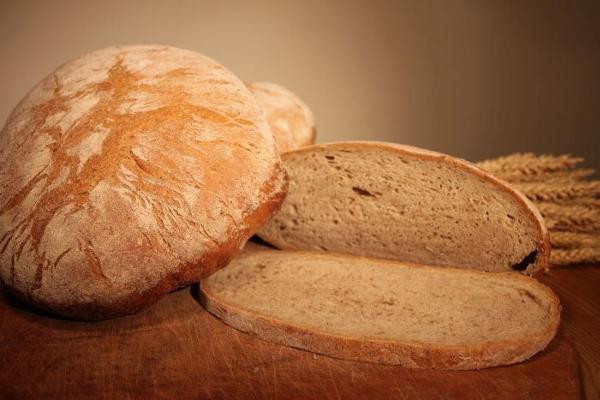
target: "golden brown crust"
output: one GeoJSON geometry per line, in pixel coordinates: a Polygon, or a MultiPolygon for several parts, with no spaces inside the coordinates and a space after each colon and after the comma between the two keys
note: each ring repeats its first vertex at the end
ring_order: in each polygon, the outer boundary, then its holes
{"type": "Polygon", "coordinates": [[[197,265],[189,263],[181,266],[172,274],[166,277],[155,286],[141,293],[133,293],[125,298],[107,306],[97,302],[73,304],[65,304],[49,303],[42,300],[32,298],[27,294],[8,286],[5,286],[9,293],[22,301],[32,304],[36,307],[62,316],[79,320],[101,320],[129,315],[153,304],[166,294],[174,290],[197,282],[227,265],[230,261],[245,248],[246,242],[262,224],[278,211],[284,201],[287,190],[287,180],[284,169],[278,170],[279,176],[274,176],[272,181],[265,185],[264,191],[272,194],[271,198],[251,215],[247,217],[247,228],[236,236],[232,236],[229,242],[208,252],[197,265]],[[272,183],[282,179],[286,182],[281,191],[272,191],[272,183]]]}
{"type": "Polygon", "coordinates": [[[297,96],[289,90],[277,84],[268,82],[246,82],[246,85],[253,94],[264,112],[280,152],[290,151],[305,146],[314,144],[316,136],[316,130],[314,126],[314,118],[313,114],[306,104],[297,96]]]}
{"type": "MultiPolygon", "coordinates": [[[[385,151],[390,150],[419,157],[422,159],[439,161],[449,163],[478,176],[492,183],[499,189],[509,194],[520,204],[522,208],[531,218],[535,225],[539,237],[537,246],[538,254],[535,264],[527,268],[524,272],[531,275],[547,270],[550,256],[550,245],[548,232],[541,215],[533,203],[522,194],[507,183],[480,169],[468,161],[433,151],[410,146],[393,143],[370,141],[350,141],[346,142],[338,142],[314,145],[305,147],[282,154],[282,158],[285,162],[286,158],[305,152],[308,153],[318,148],[329,149],[339,146],[344,148],[353,147],[357,148],[372,147],[379,148],[385,151]]],[[[263,237],[263,239],[277,247],[284,250],[295,250],[287,247],[285,243],[271,240],[274,238],[263,237]]],[[[259,236],[262,236],[262,232],[259,232],[259,236]]]]}
{"type": "Polygon", "coordinates": [[[33,304],[70,317],[82,319],[106,318],[133,312],[153,302],[170,290],[194,282],[224,266],[239,250],[250,235],[278,209],[286,193],[287,182],[270,131],[252,95],[233,74],[214,61],[195,52],[163,46],[128,46],[102,49],[66,63],[34,88],[12,113],[0,137],[0,278],[11,292],[33,304]]]}
{"type": "MultiPolygon", "coordinates": [[[[201,281],[201,302],[206,309],[232,327],[251,334],[265,340],[338,358],[376,363],[400,365],[405,367],[462,370],[477,369],[516,363],[526,360],[545,348],[556,334],[560,321],[561,306],[558,298],[552,290],[531,278],[510,272],[496,274],[497,278],[526,282],[544,293],[550,300],[550,322],[539,331],[524,337],[517,337],[507,340],[485,343],[475,346],[455,346],[435,345],[417,342],[405,342],[372,338],[359,338],[343,336],[300,326],[295,326],[278,319],[262,316],[255,312],[235,304],[230,303],[216,294],[205,281],[201,281]]],[[[396,262],[389,260],[378,260],[382,263],[400,265],[410,268],[433,268],[428,266],[396,262]]],[[[450,268],[457,275],[489,274],[488,272],[450,268]]],[[[297,255],[310,258],[321,254],[307,251],[283,251],[282,253],[297,255]]],[[[351,260],[364,259],[364,257],[344,254],[335,254],[334,256],[351,260]]],[[[260,251],[255,251],[250,254],[255,258],[260,251]]]]}

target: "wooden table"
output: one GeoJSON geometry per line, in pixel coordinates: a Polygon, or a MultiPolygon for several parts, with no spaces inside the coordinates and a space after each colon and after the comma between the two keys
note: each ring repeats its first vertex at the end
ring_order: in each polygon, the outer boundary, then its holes
{"type": "Polygon", "coordinates": [[[155,399],[209,398],[220,399],[303,398],[326,399],[355,398],[376,399],[399,398],[476,398],[480,399],[503,398],[576,398],[585,394],[587,398],[600,398],[600,267],[587,266],[553,269],[541,279],[561,297],[563,308],[561,331],[547,349],[527,362],[511,366],[475,371],[445,371],[417,370],[338,360],[264,342],[226,326],[205,312],[197,302],[197,288],[192,287],[170,294],[155,305],[135,315],[108,321],[90,323],[62,320],[32,310],[0,292],[0,398],[134,398],[155,399]]]}
{"type": "Polygon", "coordinates": [[[600,399],[600,265],[593,266],[580,266],[556,268],[552,269],[539,280],[551,287],[559,295],[563,309],[561,317],[561,328],[567,338],[573,345],[578,356],[582,383],[582,391],[587,399],[600,399]]]}

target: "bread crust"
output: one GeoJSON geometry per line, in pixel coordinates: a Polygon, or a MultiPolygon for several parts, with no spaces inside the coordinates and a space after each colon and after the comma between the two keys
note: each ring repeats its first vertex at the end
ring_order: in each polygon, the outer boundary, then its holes
{"type": "Polygon", "coordinates": [[[10,292],[29,303],[69,318],[97,320],[128,314],[149,305],[169,291],[195,282],[227,264],[253,233],[279,209],[287,191],[287,178],[266,121],[253,97],[238,78],[215,61],[194,52],[164,45],[111,47],[92,52],[64,64],[34,88],[13,111],[0,135],[0,238],[0,278],[10,292]]]}
{"type": "MultiPolygon", "coordinates": [[[[527,268],[524,273],[531,275],[547,271],[551,249],[548,232],[541,215],[535,206],[527,197],[504,181],[480,169],[468,161],[441,153],[411,146],[393,143],[372,141],[346,141],[312,145],[282,154],[283,160],[294,155],[311,152],[317,149],[353,148],[360,149],[367,147],[380,149],[384,151],[392,151],[402,154],[407,154],[425,160],[430,160],[448,163],[488,181],[492,183],[499,189],[513,197],[534,222],[538,237],[536,262],[527,268]]],[[[267,242],[283,250],[296,250],[289,247],[283,242],[264,234],[264,231],[259,231],[258,235],[267,242]]]]}
{"type": "MultiPolygon", "coordinates": [[[[207,310],[232,327],[267,341],[314,352],[337,358],[381,364],[390,364],[413,368],[423,368],[457,370],[470,370],[517,363],[528,359],[546,347],[556,334],[560,321],[561,306],[558,297],[551,289],[531,278],[511,272],[503,272],[496,275],[505,279],[526,282],[541,290],[550,300],[550,322],[540,330],[526,337],[516,337],[512,339],[486,343],[476,346],[460,346],[434,345],[418,342],[399,341],[365,337],[359,338],[344,336],[288,323],[278,319],[264,316],[238,305],[228,302],[213,291],[205,280],[200,283],[201,296],[200,301],[207,310]]],[[[320,257],[322,253],[306,251],[280,251],[282,255],[288,254],[301,257],[320,257]]],[[[378,260],[385,264],[401,265],[410,268],[434,268],[429,266],[397,262],[390,260],[378,260]]],[[[458,275],[489,274],[487,272],[457,268],[449,268],[458,275]]],[[[328,255],[351,260],[363,260],[368,258],[353,255],[330,253],[328,255]]],[[[262,251],[257,250],[239,257],[256,256],[262,251]]],[[[265,250],[261,252],[271,252],[279,250],[265,250]]]]}
{"type": "Polygon", "coordinates": [[[265,116],[273,134],[280,152],[291,151],[304,146],[314,144],[316,137],[315,123],[313,114],[307,105],[297,96],[289,90],[279,85],[269,82],[246,82],[246,85],[253,94],[265,113],[265,116]]]}
{"type": "MultiPolygon", "coordinates": [[[[238,254],[245,250],[247,241],[264,222],[278,211],[285,198],[287,187],[287,180],[283,191],[274,192],[272,197],[251,215],[247,216],[247,228],[231,238],[228,243],[223,244],[220,248],[211,249],[197,264],[190,263],[179,266],[175,272],[164,278],[154,286],[141,293],[135,293],[108,305],[96,301],[85,303],[71,304],[49,303],[40,299],[32,298],[28,294],[11,287],[5,286],[6,290],[13,296],[22,301],[44,310],[70,319],[96,321],[125,316],[139,311],[153,304],[166,294],[172,291],[195,283],[224,267],[238,254]]],[[[266,186],[273,184],[269,182],[266,186]]]]}

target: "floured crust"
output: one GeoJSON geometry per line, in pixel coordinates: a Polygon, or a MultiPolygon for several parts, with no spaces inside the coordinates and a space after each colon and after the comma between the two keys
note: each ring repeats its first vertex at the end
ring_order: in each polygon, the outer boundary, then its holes
{"type": "MultiPolygon", "coordinates": [[[[537,232],[538,239],[536,247],[538,253],[535,263],[527,268],[524,272],[531,275],[546,270],[549,262],[550,250],[549,236],[541,215],[533,203],[522,194],[507,183],[483,171],[467,161],[432,151],[411,146],[392,143],[371,141],[350,141],[344,142],[321,144],[301,148],[283,155],[284,162],[288,158],[320,150],[353,149],[364,149],[373,148],[405,154],[425,160],[431,160],[449,164],[482,178],[491,183],[498,189],[508,194],[514,198],[533,223],[537,232]]],[[[259,230],[258,235],[264,240],[280,249],[289,250],[298,250],[287,245],[285,241],[281,240],[275,235],[270,234],[271,226],[259,230]]]]}
{"type": "Polygon", "coordinates": [[[268,82],[246,82],[246,85],[252,93],[263,110],[280,152],[284,152],[294,150],[298,148],[315,143],[316,134],[315,123],[313,114],[306,104],[297,96],[289,90],[279,85],[268,82]]]}
{"type": "MultiPolygon", "coordinates": [[[[544,294],[550,301],[549,321],[542,329],[529,335],[469,346],[433,345],[429,343],[405,342],[364,337],[360,338],[333,334],[325,328],[318,330],[297,325],[275,318],[264,316],[248,308],[227,300],[213,290],[210,278],[201,282],[201,302],[206,309],[232,327],[251,334],[265,340],[343,359],[384,364],[391,364],[414,368],[424,368],[462,370],[478,369],[521,362],[528,359],[545,348],[556,334],[560,321],[561,306],[558,297],[547,287],[530,278],[509,272],[493,274],[499,279],[525,282],[544,294]]],[[[284,257],[303,257],[307,259],[323,257],[336,257],[353,263],[368,259],[359,256],[301,251],[256,250],[240,255],[240,262],[248,258],[259,259],[262,253],[276,253],[284,257]]],[[[388,260],[377,260],[383,264],[394,265],[406,268],[436,268],[396,262],[388,260]]],[[[451,269],[457,275],[489,274],[485,272],[459,269],[451,269]]]]}
{"type": "Polygon", "coordinates": [[[232,73],[211,59],[191,51],[152,45],[103,48],[64,64],[34,88],[13,111],[0,135],[0,278],[13,293],[31,303],[66,316],[83,319],[101,319],[131,313],[151,303],[170,290],[196,281],[222,267],[238,252],[250,235],[278,210],[287,190],[287,179],[266,121],[249,91],[232,73]]]}

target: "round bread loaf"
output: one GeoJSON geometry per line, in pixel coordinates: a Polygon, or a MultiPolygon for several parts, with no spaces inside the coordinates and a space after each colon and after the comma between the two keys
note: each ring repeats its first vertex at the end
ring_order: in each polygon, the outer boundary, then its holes
{"type": "Polygon", "coordinates": [[[280,152],[284,152],[294,150],[301,147],[314,144],[316,136],[315,122],[313,114],[306,104],[297,96],[289,90],[279,85],[268,82],[246,82],[247,86],[253,94],[263,110],[276,142],[278,148],[280,152]]]}
{"type": "Polygon", "coordinates": [[[171,290],[195,282],[227,264],[249,238],[280,206],[287,190],[287,179],[266,121],[252,94],[237,77],[217,62],[195,52],[164,46],[128,46],[104,48],[66,63],[38,84],[16,107],[0,134],[0,278],[10,291],[31,304],[68,317],[83,319],[102,319],[135,312],[171,290]]]}

